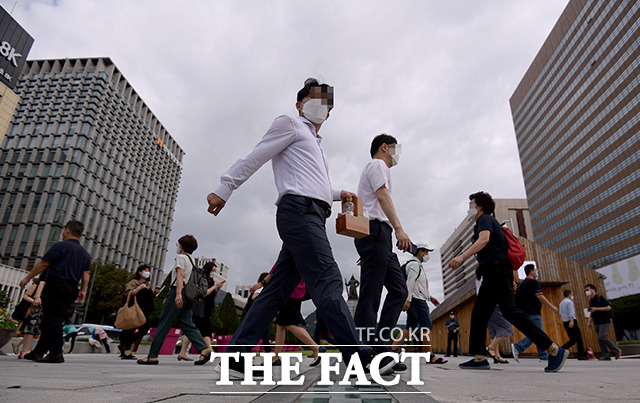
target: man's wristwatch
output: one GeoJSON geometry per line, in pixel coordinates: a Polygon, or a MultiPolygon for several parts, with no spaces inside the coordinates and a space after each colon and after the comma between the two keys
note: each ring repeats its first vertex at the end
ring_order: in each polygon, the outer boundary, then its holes
{"type": "Polygon", "coordinates": [[[265,279],[263,279],[259,282],[264,286],[266,286],[267,283],[265,279]]]}

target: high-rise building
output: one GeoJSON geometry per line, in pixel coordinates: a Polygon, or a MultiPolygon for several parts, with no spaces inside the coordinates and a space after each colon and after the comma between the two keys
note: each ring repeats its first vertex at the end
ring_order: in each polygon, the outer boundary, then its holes
{"type": "Polygon", "coordinates": [[[19,102],[1,146],[0,163],[0,253],[2,263],[28,270],[52,243],[60,240],[61,229],[68,220],[77,219],[86,223],[82,241],[94,260],[132,270],[143,262],[162,272],[181,173],[183,151],[109,58],[89,58],[85,59],[31,60],[25,65],[16,88],[19,102]]]}
{"type": "MultiPolygon", "coordinates": [[[[447,266],[450,261],[472,245],[473,231],[475,223],[475,216],[469,216],[464,218],[440,249],[444,295],[445,299],[466,285],[465,289],[471,289],[475,287],[475,270],[477,266],[477,261],[475,255],[465,261],[459,269],[454,271],[447,266]]],[[[496,205],[494,215],[499,223],[507,226],[517,236],[530,239],[531,235],[531,223],[526,199],[494,199],[496,205]]]]}
{"type": "Polygon", "coordinates": [[[512,96],[510,102],[533,229],[534,241],[590,268],[598,268],[640,254],[640,1],[601,1],[571,0],[512,96]]]}

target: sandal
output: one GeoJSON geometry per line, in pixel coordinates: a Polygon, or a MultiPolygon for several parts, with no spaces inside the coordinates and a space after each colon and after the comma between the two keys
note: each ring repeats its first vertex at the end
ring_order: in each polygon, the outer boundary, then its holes
{"type": "Polygon", "coordinates": [[[211,355],[211,351],[209,348],[209,352],[206,354],[201,353],[200,356],[200,357],[196,362],[195,360],[194,365],[204,365],[208,362],[210,361],[211,355]]]}
{"type": "Polygon", "coordinates": [[[502,357],[494,357],[494,364],[507,364],[510,362],[502,357]]]}
{"type": "Polygon", "coordinates": [[[489,356],[490,357],[494,359],[494,361],[497,361],[497,357],[493,354],[491,352],[487,346],[486,351],[489,356]]]}
{"type": "Polygon", "coordinates": [[[187,356],[177,355],[177,360],[180,361],[184,360],[185,361],[194,361],[193,359],[187,356]]]}
{"type": "Polygon", "coordinates": [[[134,354],[131,354],[127,355],[122,355],[120,358],[123,360],[134,360],[138,358],[133,355],[134,354]]]}
{"type": "Polygon", "coordinates": [[[152,360],[148,357],[144,359],[139,359],[137,360],[137,364],[142,365],[158,365],[159,363],[158,359],[152,360]]]}
{"type": "Polygon", "coordinates": [[[13,353],[17,355],[18,353],[19,355],[20,349],[17,343],[13,343],[11,344],[13,352],[13,353]]]}
{"type": "Polygon", "coordinates": [[[444,359],[440,357],[432,356],[436,359],[428,362],[428,364],[444,364],[448,362],[448,360],[444,360],[444,359]]]}

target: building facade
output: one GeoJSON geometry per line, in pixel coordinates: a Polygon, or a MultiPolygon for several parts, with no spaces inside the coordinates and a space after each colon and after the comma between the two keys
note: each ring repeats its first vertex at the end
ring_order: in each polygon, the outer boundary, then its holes
{"type": "Polygon", "coordinates": [[[1,144],[0,161],[0,259],[3,264],[29,270],[54,242],[61,240],[61,230],[69,219],[78,219],[86,224],[81,241],[95,261],[114,264],[132,271],[141,263],[149,264],[157,271],[163,268],[182,167],[183,151],[109,58],[32,60],[25,65],[15,90],[20,99],[6,134],[1,144]]]}
{"type": "Polygon", "coordinates": [[[212,262],[217,266],[214,275],[214,282],[224,281],[223,285],[221,290],[227,292],[227,282],[229,267],[224,264],[215,258],[199,257],[194,257],[194,262],[198,267],[202,267],[206,264],[212,262]]]}
{"type": "Polygon", "coordinates": [[[609,265],[640,254],[640,1],[603,1],[571,0],[512,96],[510,102],[533,229],[533,235],[536,242],[592,269],[609,265]]]}
{"type": "MultiPolygon", "coordinates": [[[[440,249],[444,294],[445,299],[462,287],[475,284],[475,270],[477,266],[477,261],[475,255],[468,259],[464,263],[458,270],[454,271],[448,268],[448,263],[455,257],[472,245],[473,232],[475,221],[473,215],[464,218],[440,249]]],[[[511,229],[517,237],[531,238],[531,222],[526,199],[494,199],[496,206],[494,215],[498,221],[511,229]]]]}

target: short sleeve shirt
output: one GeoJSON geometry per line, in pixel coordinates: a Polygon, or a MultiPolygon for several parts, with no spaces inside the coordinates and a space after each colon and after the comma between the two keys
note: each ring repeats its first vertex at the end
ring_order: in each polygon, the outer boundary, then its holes
{"type": "MultiPolygon", "coordinates": [[[[591,316],[593,323],[599,325],[606,324],[611,322],[610,315],[610,311],[598,311],[596,312],[591,312],[591,316]]],[[[594,298],[589,299],[589,307],[605,307],[611,305],[609,301],[601,295],[597,294],[594,298]]]]}
{"type": "Polygon", "coordinates": [[[81,278],[83,271],[90,271],[91,259],[89,253],[80,244],[78,240],[74,239],[66,239],[68,240],[56,243],[49,248],[42,259],[50,264],[47,270],[47,277],[52,276],[67,280],[78,282],[81,278]]]}
{"type": "Polygon", "coordinates": [[[389,168],[383,160],[379,159],[372,159],[365,167],[361,175],[357,195],[363,199],[363,207],[368,211],[370,219],[376,219],[388,223],[390,223],[388,218],[382,209],[376,195],[377,190],[384,186],[391,192],[391,177],[389,168]]]}
{"type": "Polygon", "coordinates": [[[457,320],[453,319],[448,319],[445,324],[445,326],[450,326],[448,325],[453,324],[452,326],[448,328],[448,332],[451,333],[452,333],[457,329],[460,327],[459,323],[457,320]]]}
{"type": "Polygon", "coordinates": [[[517,292],[520,294],[519,301],[521,302],[520,307],[524,312],[530,315],[540,315],[542,305],[537,296],[542,294],[541,286],[538,281],[534,279],[526,278],[520,285],[517,292]]]}
{"type": "Polygon", "coordinates": [[[480,232],[487,230],[490,232],[490,238],[488,243],[482,250],[477,253],[477,258],[479,265],[490,264],[499,260],[507,259],[507,243],[499,223],[494,217],[488,214],[482,214],[478,219],[474,228],[474,243],[479,237],[480,232]]]}
{"type": "Polygon", "coordinates": [[[177,277],[177,273],[176,268],[179,267],[184,270],[184,276],[183,285],[189,281],[190,275],[192,271],[193,266],[190,259],[188,255],[184,254],[179,254],[176,258],[174,267],[171,273],[172,277],[172,286],[176,286],[177,277]]]}

